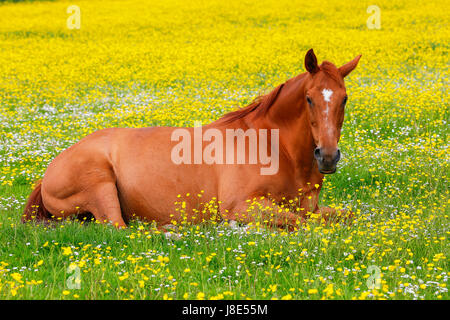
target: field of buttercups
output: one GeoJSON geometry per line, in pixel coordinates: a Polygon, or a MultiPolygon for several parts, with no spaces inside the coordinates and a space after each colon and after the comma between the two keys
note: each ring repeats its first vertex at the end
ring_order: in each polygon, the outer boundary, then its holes
{"type": "Polygon", "coordinates": [[[449,23],[448,7],[445,1],[347,1],[340,3],[329,1],[262,0],[258,1],[183,1],[179,0],[89,1],[50,1],[0,4],[0,299],[448,299],[449,173],[449,23]],[[304,72],[303,59],[309,48],[313,48],[320,61],[327,60],[340,65],[362,54],[359,66],[346,80],[349,99],[340,145],[342,156],[337,173],[326,177],[321,198],[322,205],[350,208],[356,213],[352,225],[325,225],[312,221],[289,233],[252,226],[248,229],[231,228],[222,222],[212,221],[197,226],[179,225],[180,239],[168,239],[145,222],[133,221],[129,228],[119,231],[108,225],[67,221],[48,226],[20,223],[20,216],[33,182],[41,177],[50,161],[60,152],[91,132],[110,127],[193,126],[194,121],[211,122],[227,112],[244,106],[289,78],[304,72]],[[368,6],[374,4],[380,9],[381,29],[368,28],[368,6]],[[69,29],[67,7],[75,4],[81,11],[79,29],[69,29]]]}

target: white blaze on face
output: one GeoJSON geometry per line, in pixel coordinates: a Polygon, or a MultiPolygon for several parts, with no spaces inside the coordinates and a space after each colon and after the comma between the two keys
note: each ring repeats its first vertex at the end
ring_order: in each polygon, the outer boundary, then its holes
{"type": "Polygon", "coordinates": [[[326,108],[324,112],[325,114],[325,123],[327,123],[328,130],[328,134],[331,135],[332,135],[333,132],[332,127],[329,123],[328,125],[328,120],[329,104],[327,104],[331,101],[331,97],[333,93],[334,92],[330,89],[323,88],[322,93],[324,100],[326,103],[326,108]]]}
{"type": "Polygon", "coordinates": [[[323,97],[325,102],[329,102],[331,101],[331,97],[333,93],[333,91],[329,89],[323,89],[322,92],[323,97]]]}
{"type": "Polygon", "coordinates": [[[327,102],[325,113],[327,116],[328,114],[328,102],[332,101],[331,100],[331,97],[333,93],[333,91],[329,89],[323,89],[322,92],[323,97],[325,102],[327,102]]]}

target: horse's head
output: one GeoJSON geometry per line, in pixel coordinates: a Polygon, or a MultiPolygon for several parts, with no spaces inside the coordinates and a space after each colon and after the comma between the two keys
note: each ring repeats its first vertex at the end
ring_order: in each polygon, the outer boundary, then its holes
{"type": "Polygon", "coordinates": [[[319,171],[324,174],[330,174],[336,172],[336,165],[340,158],[340,151],[338,147],[344,115],[345,105],[347,101],[347,97],[346,90],[343,79],[356,67],[361,56],[359,55],[353,60],[338,68],[332,63],[325,61],[319,66],[315,54],[311,48],[307,53],[305,59],[305,66],[309,74],[309,78],[305,87],[305,103],[307,106],[309,122],[315,144],[314,156],[318,164],[319,171]]]}

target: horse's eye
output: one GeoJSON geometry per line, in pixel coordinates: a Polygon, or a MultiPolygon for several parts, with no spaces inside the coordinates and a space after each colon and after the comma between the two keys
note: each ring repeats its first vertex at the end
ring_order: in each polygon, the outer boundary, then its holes
{"type": "Polygon", "coordinates": [[[343,107],[346,105],[348,98],[349,97],[345,96],[343,101],[342,104],[343,107]]]}
{"type": "Polygon", "coordinates": [[[312,102],[311,98],[307,96],[306,99],[309,105],[312,106],[312,102]]]}

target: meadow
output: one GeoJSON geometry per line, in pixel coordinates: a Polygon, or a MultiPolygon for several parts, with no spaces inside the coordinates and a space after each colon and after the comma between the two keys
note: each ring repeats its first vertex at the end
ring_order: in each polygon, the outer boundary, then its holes
{"type": "Polygon", "coordinates": [[[177,0],[89,1],[72,1],[0,3],[0,299],[448,299],[449,173],[449,15],[445,1],[332,1],[263,0],[259,1],[185,1],[177,0]],[[20,217],[34,181],[42,177],[46,167],[57,154],[91,132],[110,127],[190,126],[196,121],[211,122],[225,113],[247,105],[255,98],[304,70],[304,54],[312,47],[320,61],[327,60],[340,65],[362,54],[359,67],[345,80],[349,97],[340,145],[342,156],[336,174],[327,176],[321,194],[321,205],[353,209],[356,217],[351,225],[337,224],[326,225],[311,221],[290,233],[253,226],[247,230],[212,221],[199,225],[179,225],[180,239],[169,239],[146,223],[134,220],[124,231],[104,224],[67,221],[51,225],[21,224],[20,217]],[[369,29],[367,7],[375,3],[381,10],[381,29],[369,29]],[[81,10],[80,29],[69,29],[67,7],[75,3],[81,10]]]}

